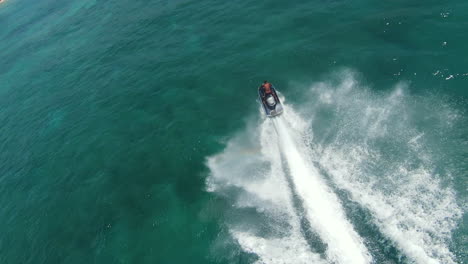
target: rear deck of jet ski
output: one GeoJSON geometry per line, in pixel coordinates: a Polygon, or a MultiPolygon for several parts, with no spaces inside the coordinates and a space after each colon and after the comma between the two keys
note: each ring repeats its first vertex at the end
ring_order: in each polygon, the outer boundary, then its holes
{"type": "Polygon", "coordinates": [[[263,98],[260,89],[259,92],[259,99],[261,103],[267,117],[272,117],[280,115],[283,111],[283,107],[280,101],[276,91],[272,86],[272,92],[270,95],[266,95],[263,100],[263,98]]]}

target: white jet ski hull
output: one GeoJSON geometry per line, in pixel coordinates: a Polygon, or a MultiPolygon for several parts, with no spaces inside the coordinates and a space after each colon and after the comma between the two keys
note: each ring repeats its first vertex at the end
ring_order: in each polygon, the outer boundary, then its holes
{"type": "Polygon", "coordinates": [[[283,106],[280,101],[275,89],[272,86],[272,94],[270,95],[266,95],[264,99],[263,100],[261,92],[259,89],[259,99],[261,103],[267,117],[274,117],[279,115],[283,113],[283,106]],[[270,98],[268,101],[268,97],[273,97],[271,98],[275,100],[274,101],[270,98]],[[272,102],[272,100],[274,104],[270,104],[269,102],[272,102]]]}

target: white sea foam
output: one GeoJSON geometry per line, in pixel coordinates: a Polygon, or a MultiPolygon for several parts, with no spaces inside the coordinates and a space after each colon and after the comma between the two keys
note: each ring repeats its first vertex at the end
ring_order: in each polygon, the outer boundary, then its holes
{"type": "Polygon", "coordinates": [[[245,251],[256,254],[259,258],[258,263],[269,263],[274,264],[295,263],[301,264],[318,263],[325,263],[318,255],[312,254],[302,236],[297,232],[292,232],[290,236],[278,238],[265,238],[253,235],[248,232],[244,232],[232,231],[233,235],[237,240],[245,251]]]}
{"type": "MultiPolygon", "coordinates": [[[[303,153],[297,146],[304,143],[298,135],[294,135],[293,128],[302,122],[291,116],[277,118],[273,120],[278,131],[282,152],[286,158],[292,180],[296,191],[304,205],[305,212],[312,228],[316,231],[322,240],[328,245],[327,254],[327,259],[333,263],[370,263],[372,259],[358,234],[354,231],[353,227],[346,218],[342,207],[337,197],[328,187],[317,170],[305,156],[308,153],[303,153]],[[292,123],[286,122],[285,118],[292,123]]],[[[292,113],[292,109],[287,109],[288,113],[292,113]]]]}
{"type": "MultiPolygon", "coordinates": [[[[455,122],[446,122],[454,114],[446,109],[440,109],[434,113],[441,116],[432,117],[430,112],[423,112],[417,108],[419,104],[430,109],[435,106],[427,106],[406,95],[404,86],[399,86],[391,93],[377,95],[356,85],[350,90],[346,80],[343,85],[336,86],[320,84],[312,88],[312,95],[319,98],[321,93],[332,94],[334,101],[332,106],[327,100],[316,108],[326,108],[335,114],[334,120],[328,124],[331,130],[336,131],[334,141],[314,147],[321,152],[315,152],[315,158],[323,169],[327,172],[336,186],[350,193],[352,198],[371,213],[378,228],[403,254],[416,263],[422,264],[443,263],[452,264],[457,262],[448,245],[451,237],[451,233],[462,213],[457,203],[452,189],[441,184],[439,178],[443,176],[434,173],[431,154],[424,144],[427,133],[417,130],[414,118],[420,118],[422,113],[427,118],[432,118],[441,125],[450,126],[455,122]],[[402,157],[392,153],[396,151],[402,153],[402,157]]],[[[345,79],[354,79],[351,75],[346,75],[345,79]]]]}
{"type": "Polygon", "coordinates": [[[311,139],[311,134],[304,133],[310,125],[302,119],[288,106],[286,115],[287,123],[281,118],[266,120],[260,125],[260,133],[251,128],[244,134],[240,135],[229,142],[224,152],[207,160],[212,175],[208,180],[208,190],[219,193],[230,193],[226,190],[233,186],[242,190],[243,194],[237,197],[234,206],[241,208],[252,207],[261,212],[287,223],[290,227],[288,232],[276,235],[262,236],[255,230],[243,227],[242,223],[230,224],[231,233],[245,251],[255,253],[259,258],[259,263],[324,263],[317,254],[313,252],[307,243],[300,225],[298,214],[305,214],[310,225],[327,246],[327,260],[332,263],[371,263],[371,258],[361,239],[346,218],[339,200],[333,192],[328,187],[303,151],[307,149],[296,147],[311,139]],[[296,212],[291,200],[292,192],[285,177],[290,177],[296,191],[303,204],[305,212],[296,212]],[[244,147],[256,145],[251,142],[245,142],[246,137],[262,138],[259,151],[254,151],[256,155],[246,155],[244,147]],[[285,157],[290,174],[286,176],[282,165],[281,154],[285,157]],[[266,162],[268,166],[261,166],[266,162]]]}
{"type": "Polygon", "coordinates": [[[292,195],[285,177],[277,142],[277,136],[271,122],[265,121],[260,126],[250,125],[245,132],[241,133],[229,142],[225,150],[221,153],[208,159],[208,166],[211,171],[211,176],[207,179],[208,190],[224,196],[233,201],[233,210],[241,210],[247,208],[254,208],[257,212],[267,215],[266,223],[249,223],[248,219],[227,223],[231,233],[244,251],[256,254],[258,258],[258,263],[325,263],[318,254],[313,252],[302,234],[300,220],[291,200],[292,195]],[[259,228],[266,225],[270,226],[268,234],[263,233],[259,228]],[[260,139],[260,144],[255,143],[260,139]]]}
{"type": "Polygon", "coordinates": [[[323,153],[320,163],[332,177],[337,186],[350,192],[353,199],[369,210],[374,217],[375,222],[383,234],[390,238],[401,251],[410,258],[420,264],[445,263],[455,263],[453,256],[446,243],[450,236],[450,232],[455,226],[455,220],[461,212],[455,202],[455,197],[450,190],[441,188],[437,181],[427,170],[420,168],[412,170],[402,166],[396,170],[386,172],[382,177],[391,182],[391,187],[379,187],[378,183],[371,177],[362,176],[364,172],[360,170],[360,165],[365,166],[363,161],[375,157],[375,155],[357,146],[351,149],[341,148],[327,148],[323,153]]]}

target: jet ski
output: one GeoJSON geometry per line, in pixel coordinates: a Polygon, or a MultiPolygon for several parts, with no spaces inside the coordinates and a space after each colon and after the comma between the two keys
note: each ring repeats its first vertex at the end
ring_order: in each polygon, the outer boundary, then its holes
{"type": "Polygon", "coordinates": [[[274,117],[279,115],[283,113],[283,107],[279,99],[276,91],[274,87],[273,86],[270,88],[272,92],[269,94],[265,94],[265,93],[261,86],[258,90],[259,95],[259,99],[265,111],[266,116],[269,117],[274,117]]]}

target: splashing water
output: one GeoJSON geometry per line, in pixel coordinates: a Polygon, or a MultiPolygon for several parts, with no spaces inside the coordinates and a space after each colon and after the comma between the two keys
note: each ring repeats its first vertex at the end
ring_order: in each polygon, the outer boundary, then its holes
{"type": "MultiPolygon", "coordinates": [[[[267,119],[261,126],[261,154],[253,158],[247,158],[240,151],[242,144],[239,137],[229,143],[225,152],[207,160],[213,176],[209,179],[209,190],[221,193],[229,193],[229,189],[234,187],[241,189],[245,193],[237,197],[236,206],[241,208],[254,207],[259,211],[266,213],[280,221],[284,221],[290,228],[289,234],[275,234],[274,238],[267,238],[252,234],[257,231],[242,231],[242,225],[232,224],[232,234],[246,251],[256,253],[260,258],[262,263],[283,263],[287,262],[302,263],[312,263],[319,262],[319,258],[307,244],[299,223],[298,214],[305,214],[310,225],[328,247],[327,252],[327,259],[332,262],[343,263],[369,263],[371,259],[361,239],[353,229],[352,225],[347,221],[338,199],[320,178],[318,173],[297,148],[286,122],[283,118],[277,118],[272,121],[267,119]],[[292,181],[298,195],[303,202],[306,212],[296,212],[291,200],[292,191],[286,179],[285,168],[283,168],[282,155],[285,157],[292,181]],[[261,162],[268,162],[269,168],[261,171],[261,162]]],[[[300,119],[295,119],[295,125],[302,123],[300,119]]]]}
{"type": "Polygon", "coordinates": [[[226,197],[233,203],[234,210],[243,215],[242,219],[228,223],[232,235],[246,252],[255,253],[259,258],[258,263],[325,263],[318,254],[312,252],[301,232],[300,220],[293,205],[291,191],[286,180],[277,142],[278,139],[271,122],[265,122],[259,127],[252,127],[229,142],[224,152],[208,159],[208,165],[211,171],[211,176],[208,180],[208,189],[226,197]],[[250,215],[255,214],[259,218],[252,223],[250,215]],[[252,135],[261,135],[258,143],[252,135]],[[254,207],[255,212],[242,212],[254,207]]]}
{"type": "Polygon", "coordinates": [[[321,139],[327,143],[316,144],[315,159],[327,173],[338,188],[347,191],[353,199],[372,214],[374,223],[378,226],[383,235],[390,239],[401,252],[414,262],[422,264],[431,263],[456,263],[455,258],[449,249],[451,234],[462,214],[452,189],[446,186],[451,177],[449,172],[444,175],[439,175],[443,170],[436,171],[438,156],[444,155],[437,132],[447,138],[455,138],[450,133],[460,115],[439,101],[431,99],[406,95],[406,85],[400,84],[390,93],[376,95],[365,89],[360,88],[352,75],[346,74],[341,84],[337,86],[322,84],[311,89],[311,93],[315,98],[324,93],[332,94],[333,101],[318,100],[315,105],[315,111],[334,112],[333,122],[329,123],[328,131],[339,131],[331,137],[321,139]],[[429,119],[431,127],[426,127],[429,119]]]}
{"type": "Polygon", "coordinates": [[[208,158],[207,164],[212,174],[207,180],[208,190],[217,193],[233,204],[227,224],[231,234],[243,250],[258,256],[257,263],[398,263],[456,263],[456,258],[450,248],[451,233],[456,227],[462,213],[450,184],[450,173],[441,169],[435,170],[437,158],[432,150],[442,147],[428,140],[436,137],[433,132],[421,128],[425,125],[415,121],[421,112],[432,122],[436,122],[441,133],[453,128],[459,115],[448,107],[441,107],[429,115],[426,110],[435,104],[407,95],[405,85],[399,85],[390,93],[375,94],[359,86],[353,75],[346,75],[339,84],[321,83],[312,87],[310,91],[311,98],[307,104],[296,107],[301,111],[295,111],[291,106],[285,105],[285,113],[279,117],[249,124],[246,130],[231,139],[222,153],[208,158]],[[343,209],[344,203],[353,201],[370,216],[369,222],[356,223],[356,212],[343,209]],[[359,235],[354,228],[355,224],[375,226],[377,234],[359,235]],[[346,193],[350,201],[336,195],[337,191],[346,193]],[[398,252],[389,253],[388,246],[394,246],[398,252]],[[321,243],[326,246],[324,250],[316,245],[321,243]],[[296,206],[295,199],[300,200],[301,206],[296,206]],[[309,236],[311,230],[316,236],[309,236]],[[308,116],[307,121],[300,116],[308,116]]]}
{"type": "Polygon", "coordinates": [[[301,143],[300,140],[294,140],[283,116],[273,120],[278,131],[282,151],[287,161],[289,167],[292,180],[296,191],[303,201],[308,219],[312,226],[322,239],[328,246],[327,256],[330,261],[340,263],[369,263],[371,259],[361,239],[347,220],[342,208],[340,202],[334,193],[328,188],[318,172],[299,150],[296,146],[301,143]]]}

